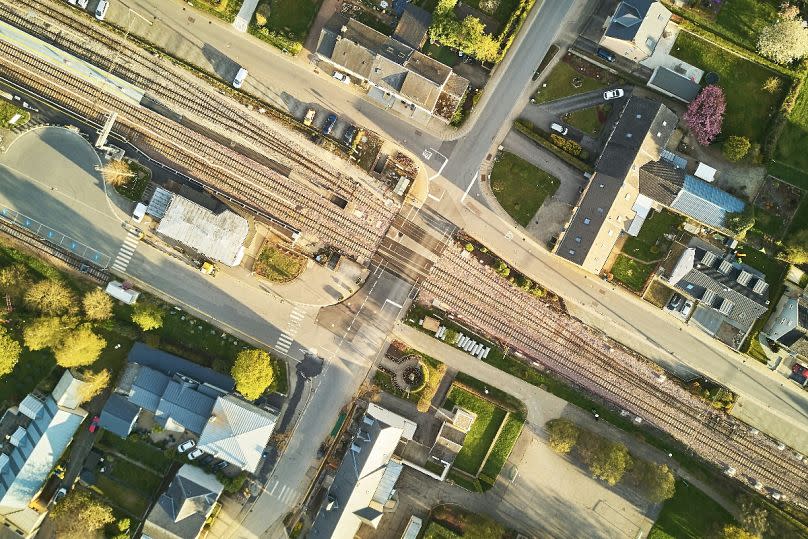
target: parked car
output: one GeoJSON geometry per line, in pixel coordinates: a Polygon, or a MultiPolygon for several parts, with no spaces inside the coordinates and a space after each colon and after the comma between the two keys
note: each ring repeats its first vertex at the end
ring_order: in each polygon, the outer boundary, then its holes
{"type": "Polygon", "coordinates": [[[107,13],[109,6],[109,0],[100,0],[96,8],[95,12],[95,16],[97,20],[103,21],[107,13]]]}
{"type": "Polygon", "coordinates": [[[85,9],[88,7],[89,1],[90,0],[78,0],[78,6],[83,9],[85,9]]]}
{"type": "Polygon", "coordinates": [[[228,466],[230,464],[226,461],[222,460],[212,466],[213,471],[214,470],[220,470],[228,466]]]}
{"type": "Polygon", "coordinates": [[[241,88],[245,80],[248,75],[248,71],[242,67],[237,73],[232,83],[233,87],[237,89],[241,88]]]}
{"type": "Polygon", "coordinates": [[[92,433],[96,432],[98,428],[100,421],[100,417],[98,416],[94,416],[91,421],[91,423],[88,430],[92,433]]]}
{"type": "Polygon", "coordinates": [[[183,453],[194,447],[196,445],[194,440],[188,440],[179,445],[177,449],[179,453],[183,453]]]}
{"type": "Polygon", "coordinates": [[[351,83],[351,80],[349,76],[345,74],[339,72],[335,72],[332,77],[346,85],[351,83]]]}
{"type": "Polygon", "coordinates": [[[311,126],[315,117],[316,113],[315,109],[311,108],[309,108],[304,118],[303,122],[305,126],[311,126]]]}
{"type": "Polygon", "coordinates": [[[691,312],[693,307],[693,303],[689,300],[687,301],[686,301],[682,309],[681,313],[684,318],[687,318],[691,312]]]}
{"type": "Polygon", "coordinates": [[[560,124],[554,122],[550,124],[550,129],[555,132],[559,133],[561,135],[566,135],[568,132],[568,128],[563,126],[560,124]]]}
{"type": "Polygon", "coordinates": [[[207,465],[211,463],[214,459],[215,458],[211,455],[206,453],[200,457],[198,461],[199,463],[203,465],[207,465]]]}
{"type": "Polygon", "coordinates": [[[326,119],[323,125],[322,131],[323,135],[329,135],[333,129],[338,117],[334,114],[330,114],[326,119]]]}
{"type": "Polygon", "coordinates": [[[344,131],[342,139],[343,139],[343,143],[347,146],[351,146],[352,145],[357,132],[357,128],[355,126],[351,125],[344,131]]]}
{"type": "Polygon", "coordinates": [[[621,89],[615,89],[609,90],[604,92],[603,96],[604,100],[609,100],[616,99],[620,98],[624,96],[624,91],[621,89]]]}
{"type": "Polygon", "coordinates": [[[65,487],[61,487],[56,493],[53,499],[53,503],[57,503],[67,494],[67,490],[65,487]]]}
{"type": "Polygon", "coordinates": [[[204,453],[202,450],[197,447],[189,452],[188,455],[188,459],[190,460],[194,460],[203,455],[204,453]]]}
{"type": "Polygon", "coordinates": [[[674,293],[670,300],[668,304],[668,308],[672,310],[676,309],[681,305],[683,298],[680,294],[674,293]]]}
{"type": "Polygon", "coordinates": [[[612,52],[606,49],[602,48],[598,48],[596,52],[597,56],[611,63],[616,60],[616,55],[612,52]]]}

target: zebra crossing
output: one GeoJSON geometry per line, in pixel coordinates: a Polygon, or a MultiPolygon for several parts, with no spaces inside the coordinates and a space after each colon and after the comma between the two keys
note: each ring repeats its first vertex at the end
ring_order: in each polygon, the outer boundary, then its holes
{"type": "Polygon", "coordinates": [[[286,485],[281,484],[278,480],[275,480],[272,486],[267,487],[266,492],[271,496],[277,498],[281,503],[290,504],[297,498],[297,491],[286,485]]]}
{"type": "Polygon", "coordinates": [[[300,329],[302,321],[305,317],[306,313],[304,309],[299,306],[295,306],[290,315],[286,330],[285,332],[281,333],[276,344],[275,348],[284,354],[288,353],[291,346],[294,341],[294,337],[300,329]]]}
{"type": "Polygon", "coordinates": [[[139,241],[138,234],[130,229],[111,267],[115,270],[124,273],[137,247],[139,241]]]}

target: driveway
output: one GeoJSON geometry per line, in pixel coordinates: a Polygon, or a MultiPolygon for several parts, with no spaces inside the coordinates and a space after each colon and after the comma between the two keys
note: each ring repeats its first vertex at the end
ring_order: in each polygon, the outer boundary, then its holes
{"type": "Polygon", "coordinates": [[[502,144],[506,150],[517,155],[559,179],[560,184],[558,189],[552,197],[546,199],[526,228],[536,240],[548,246],[553,236],[560,233],[565,223],[571,217],[571,212],[588,180],[583,175],[580,171],[567,164],[546,149],[538,146],[523,134],[511,129],[502,144]]]}

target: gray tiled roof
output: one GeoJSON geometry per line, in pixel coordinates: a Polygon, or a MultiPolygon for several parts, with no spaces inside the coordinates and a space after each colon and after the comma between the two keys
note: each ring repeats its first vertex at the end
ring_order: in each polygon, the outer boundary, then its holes
{"type": "Polygon", "coordinates": [[[156,411],[159,405],[161,397],[167,386],[170,380],[169,376],[161,372],[146,366],[138,365],[136,377],[132,385],[128,399],[138,406],[152,412],[156,411]]]}
{"type": "Polygon", "coordinates": [[[606,31],[606,35],[611,37],[628,41],[632,40],[636,34],[641,24],[651,5],[656,0],[624,0],[618,4],[610,24],[606,31]]]}
{"type": "Polygon", "coordinates": [[[136,342],[130,351],[127,358],[128,362],[147,366],[170,376],[176,373],[180,373],[203,383],[209,384],[228,392],[234,390],[235,382],[232,377],[166,352],[148,346],[141,342],[136,342]]]}
{"type": "Polygon", "coordinates": [[[186,429],[198,434],[202,432],[210,416],[214,403],[214,398],[199,392],[197,383],[189,383],[176,377],[170,380],[161,398],[155,414],[157,420],[163,424],[170,418],[173,422],[182,426],[186,429]]]}
{"type": "Polygon", "coordinates": [[[685,174],[683,170],[676,168],[667,162],[660,160],[650,162],[643,165],[639,170],[639,189],[641,193],[667,206],[671,205],[681,190],[684,183],[685,174]]]}
{"type": "Polygon", "coordinates": [[[700,85],[694,81],[675,72],[667,68],[661,66],[656,68],[647,85],[656,87],[675,96],[683,101],[688,103],[694,99],[700,91],[700,85]]]}
{"type": "Polygon", "coordinates": [[[408,2],[393,34],[395,38],[415,49],[420,48],[425,38],[433,16],[427,11],[408,2]]]}
{"type": "Polygon", "coordinates": [[[140,407],[126,399],[120,395],[113,393],[108,399],[104,406],[101,413],[99,426],[104,429],[109,431],[118,436],[124,438],[128,436],[140,411],[140,407]]]}
{"type": "Polygon", "coordinates": [[[167,489],[160,497],[144,523],[144,534],[155,539],[185,539],[194,538],[198,536],[213,506],[224,488],[215,477],[190,464],[186,464],[181,467],[167,489]]]}

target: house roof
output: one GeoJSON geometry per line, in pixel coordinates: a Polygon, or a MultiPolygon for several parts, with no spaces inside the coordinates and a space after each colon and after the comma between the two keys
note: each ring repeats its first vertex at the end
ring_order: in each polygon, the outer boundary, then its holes
{"type": "Polygon", "coordinates": [[[607,36],[628,41],[632,40],[638,32],[640,26],[650,7],[657,0],[623,0],[618,4],[610,23],[605,33],[607,36]]]}
{"type": "Polygon", "coordinates": [[[76,408],[81,404],[81,397],[80,392],[85,383],[81,380],[73,376],[68,368],[63,374],[59,381],[53,390],[52,394],[58,405],[71,409],[76,408]]]}
{"type": "Polygon", "coordinates": [[[694,236],[673,269],[669,278],[669,283],[699,301],[700,306],[711,310],[711,316],[717,316],[718,321],[725,321],[745,332],[768,310],[768,286],[762,273],[748,265],[737,262],[732,255],[728,256],[721,250],[694,236]]]}
{"type": "Polygon", "coordinates": [[[233,464],[250,473],[255,472],[277,421],[277,416],[231,395],[224,395],[216,398],[209,420],[202,431],[197,445],[201,450],[233,464]]]}
{"type": "Polygon", "coordinates": [[[126,369],[133,369],[136,373],[135,378],[128,396],[130,401],[140,407],[152,412],[156,412],[163,394],[170,380],[169,376],[159,371],[143,365],[130,364],[126,369]]]}
{"type": "Polygon", "coordinates": [[[684,171],[675,167],[666,161],[660,160],[650,162],[643,165],[639,170],[639,189],[641,193],[667,206],[671,205],[681,190],[685,179],[685,175],[684,171]]]}
{"type": "Polygon", "coordinates": [[[784,296],[777,308],[768,321],[765,331],[769,338],[777,341],[786,346],[791,346],[804,337],[808,331],[808,306],[804,297],[799,298],[784,296]]]}
{"type": "Polygon", "coordinates": [[[698,94],[701,88],[699,84],[687,77],[681,75],[672,70],[662,66],[658,66],[654,71],[648,83],[648,85],[659,89],[689,104],[698,94]]]}
{"type": "Polygon", "coordinates": [[[120,395],[113,393],[108,399],[104,406],[101,413],[99,426],[104,429],[120,437],[124,438],[129,435],[136,420],[140,412],[141,408],[120,395]]]}
{"type": "Polygon", "coordinates": [[[329,495],[338,502],[332,509],[322,508],[316,518],[308,537],[313,538],[353,537],[364,521],[376,528],[383,515],[383,509],[392,494],[396,479],[401,470],[400,461],[390,461],[403,433],[402,428],[391,426],[379,420],[370,422],[364,422],[345,455],[329,490],[329,495]]]}
{"type": "Polygon", "coordinates": [[[144,523],[144,534],[156,539],[192,539],[198,536],[215,503],[223,490],[223,485],[212,475],[191,464],[185,464],[179,470],[165,492],[163,492],[144,523]]]}
{"type": "Polygon", "coordinates": [[[683,188],[670,206],[674,209],[691,217],[702,223],[715,227],[723,227],[727,213],[741,213],[745,207],[745,203],[741,200],[718,188],[702,180],[688,174],[684,178],[683,188]]]}
{"type": "Polygon", "coordinates": [[[426,37],[432,18],[431,13],[411,3],[407,3],[397,25],[393,35],[394,38],[406,44],[414,49],[419,49],[422,45],[426,37]]]}
{"type": "Polygon", "coordinates": [[[202,392],[196,382],[184,380],[178,375],[174,375],[167,385],[162,395],[155,414],[156,420],[164,425],[169,421],[195,433],[201,433],[209,420],[211,411],[214,407],[215,397],[202,392]]]}
{"type": "Polygon", "coordinates": [[[128,362],[150,367],[165,374],[170,375],[181,373],[202,383],[214,386],[226,392],[234,391],[235,381],[231,377],[174,355],[148,346],[141,342],[136,342],[130,351],[127,358],[128,362]]]}
{"type": "Polygon", "coordinates": [[[230,266],[237,266],[241,261],[244,251],[243,245],[249,232],[249,226],[246,220],[232,211],[226,210],[216,213],[186,198],[176,195],[172,199],[156,230],[160,234],[177,241],[212,259],[230,266]]]}
{"type": "Polygon", "coordinates": [[[417,427],[416,423],[374,403],[369,403],[366,411],[366,415],[386,424],[392,426],[402,429],[402,438],[408,440],[412,440],[417,427]]]}
{"type": "Polygon", "coordinates": [[[8,443],[6,451],[0,454],[2,465],[0,469],[0,513],[25,509],[39,491],[72,439],[75,433],[88,413],[80,408],[71,409],[58,405],[51,394],[42,403],[34,420],[25,418],[19,442],[15,447],[8,443]]]}

